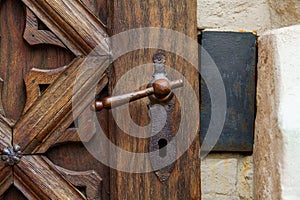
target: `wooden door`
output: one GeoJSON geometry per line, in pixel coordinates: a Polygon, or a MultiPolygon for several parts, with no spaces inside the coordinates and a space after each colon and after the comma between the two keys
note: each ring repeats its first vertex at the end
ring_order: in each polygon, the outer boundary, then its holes
{"type": "MultiPolygon", "coordinates": [[[[85,145],[93,142],[98,133],[95,123],[83,121],[91,115],[89,107],[94,99],[89,98],[91,93],[96,93],[97,100],[113,93],[114,88],[124,74],[137,65],[152,62],[152,56],[160,49],[140,49],[123,55],[107,68],[112,56],[118,49],[118,43],[111,43],[109,37],[133,28],[150,27],[166,28],[178,31],[196,40],[196,0],[175,1],[171,0],[146,1],[134,0],[125,1],[89,0],[0,0],[0,75],[1,79],[0,90],[0,145],[2,161],[0,163],[0,199],[200,199],[200,180],[199,139],[195,137],[190,147],[175,163],[167,181],[161,181],[155,172],[139,173],[125,172],[117,169],[122,163],[115,163],[117,167],[110,168],[109,164],[116,161],[111,158],[118,158],[118,153],[113,154],[108,146],[99,147],[107,156],[104,164],[87,150],[85,145]],[[91,57],[98,67],[83,67],[91,57]],[[94,55],[90,55],[96,47],[98,51],[94,55]],[[84,133],[84,137],[79,136],[78,132],[84,133]],[[74,105],[74,99],[78,104],[74,105]]],[[[149,140],[127,136],[116,124],[111,111],[104,110],[97,113],[97,122],[112,143],[130,152],[144,152],[149,150],[149,140]]],[[[194,90],[198,91],[198,71],[192,68],[190,63],[176,54],[166,52],[166,64],[183,74],[194,90]]],[[[136,124],[143,126],[149,123],[148,108],[149,98],[130,103],[131,117],[136,124]]],[[[180,105],[176,102],[174,114],[180,116],[180,105]]],[[[168,44],[167,38],[161,38],[160,42],[168,44]]],[[[198,126],[199,122],[191,121],[191,126],[198,126]]],[[[174,124],[180,123],[180,119],[176,117],[174,124]]],[[[129,41],[132,42],[148,42],[144,37],[143,41],[129,41]]],[[[146,71],[154,70],[149,67],[146,71]]]]}

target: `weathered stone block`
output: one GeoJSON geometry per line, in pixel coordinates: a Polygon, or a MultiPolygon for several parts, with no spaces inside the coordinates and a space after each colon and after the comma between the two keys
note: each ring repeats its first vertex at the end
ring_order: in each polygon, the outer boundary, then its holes
{"type": "Polygon", "coordinates": [[[270,11],[270,16],[271,18],[272,28],[278,27],[276,28],[287,26],[298,24],[300,23],[300,1],[298,0],[267,0],[269,1],[270,11]]]}
{"type": "Polygon", "coordinates": [[[220,199],[224,200],[228,199],[233,200],[237,199],[240,200],[249,200],[253,199],[253,161],[252,156],[245,156],[238,154],[233,154],[224,153],[220,154],[209,154],[206,158],[202,160],[201,168],[202,184],[202,200],[220,199]]]}
{"type": "Polygon", "coordinates": [[[258,49],[259,49],[257,101],[257,111],[254,153],[255,165],[255,199],[291,199],[300,198],[299,181],[300,183],[300,159],[299,155],[300,149],[300,67],[300,26],[293,26],[268,32],[260,37],[258,49]]]}
{"type": "Polygon", "coordinates": [[[258,0],[254,1],[244,0],[198,0],[198,25],[197,23],[199,29],[211,29],[237,31],[239,30],[254,31],[261,33],[271,28],[271,20],[270,16],[268,0],[258,0]]]}

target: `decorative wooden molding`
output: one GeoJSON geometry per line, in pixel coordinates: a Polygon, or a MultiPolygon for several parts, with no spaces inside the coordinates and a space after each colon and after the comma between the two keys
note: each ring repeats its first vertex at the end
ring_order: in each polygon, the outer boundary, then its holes
{"type": "Polygon", "coordinates": [[[42,156],[24,156],[21,161],[14,169],[14,185],[29,199],[37,200],[44,199],[62,199],[66,200],[81,199],[86,199],[81,192],[80,192],[71,184],[62,177],[54,167],[53,169],[51,162],[46,158],[42,156]]]}
{"type": "MultiPolygon", "coordinates": [[[[93,112],[92,114],[89,109],[90,108],[85,108],[82,112],[70,113],[61,124],[61,126],[54,131],[49,137],[40,146],[36,151],[36,152],[40,153],[44,153],[45,152],[52,146],[58,145],[63,143],[72,142],[89,142],[92,138],[96,132],[96,129],[94,121],[88,121],[87,119],[92,117],[93,112]],[[73,122],[75,117],[76,119],[77,117],[77,125],[80,127],[74,127],[70,128],[70,126],[73,122]],[[82,134],[79,138],[78,131],[82,133],[84,132],[85,133],[84,137],[82,134]]],[[[100,93],[103,89],[108,83],[108,79],[106,75],[104,73],[100,79],[95,91],[96,94],[100,93]]]]}
{"type": "MultiPolygon", "coordinates": [[[[59,127],[42,142],[36,150],[37,153],[45,153],[50,147],[61,144],[69,142],[88,142],[93,137],[96,132],[94,121],[89,121],[88,123],[86,119],[92,117],[91,114],[92,114],[89,110],[85,109],[84,111],[79,114],[81,115],[76,115],[71,112],[65,116],[61,123],[59,127]],[[78,122],[79,127],[70,127],[76,117],[78,122]],[[86,133],[83,138],[83,136],[79,137],[78,132],[79,131],[83,131],[86,133]],[[84,122],[80,122],[84,120],[84,122]]],[[[96,89],[96,93],[98,93],[107,85],[108,81],[107,76],[103,75],[96,89]]]]}
{"type": "Polygon", "coordinates": [[[40,85],[48,85],[52,84],[57,77],[65,70],[66,66],[57,69],[49,70],[45,70],[33,68],[24,79],[26,90],[27,97],[25,107],[23,113],[24,115],[28,110],[38,98],[42,95],[42,91],[40,89],[40,85]]]}
{"type": "MultiPolygon", "coordinates": [[[[27,100],[23,114],[17,124],[6,117],[0,100],[0,150],[12,144],[19,144],[24,155],[20,161],[12,167],[4,165],[4,162],[0,162],[0,196],[13,184],[29,199],[87,199],[75,186],[83,186],[87,188],[86,193],[89,199],[95,199],[100,197],[99,188],[102,179],[93,171],[81,172],[74,172],[56,167],[46,157],[31,154],[36,153],[44,153],[50,147],[61,142],[78,141],[89,141],[95,133],[93,124],[89,124],[77,128],[88,129],[88,133],[85,138],[79,138],[74,129],[68,128],[76,117],[79,121],[87,115],[83,110],[88,107],[94,99],[92,93],[101,91],[107,84],[108,80],[105,74],[109,61],[109,45],[105,25],[84,6],[80,0],[22,0],[27,6],[27,20],[26,29],[23,37],[32,45],[43,43],[52,44],[70,49],[77,57],[68,66],[54,70],[43,70],[33,69],[25,79],[27,94],[27,100]],[[39,30],[37,18],[41,20],[50,30],[39,30]],[[86,57],[95,47],[99,48],[96,56],[92,57],[86,57]],[[92,63],[98,63],[98,67],[85,67],[92,63]],[[78,104],[72,105],[74,99],[78,104]]],[[[0,90],[2,84],[0,79],[0,90]]]]}
{"type": "Polygon", "coordinates": [[[88,200],[96,200],[101,199],[101,186],[102,180],[100,176],[94,171],[93,170],[81,172],[79,172],[68,170],[58,166],[55,166],[55,167],[63,177],[73,185],[76,187],[82,187],[86,188],[86,195],[88,200]]]}
{"type": "Polygon", "coordinates": [[[109,55],[109,45],[107,39],[106,27],[101,21],[84,6],[80,0],[22,0],[26,5],[62,42],[66,46],[77,56],[82,55],[86,55],[90,53],[94,48],[98,46],[101,51],[101,55],[109,55]]]}
{"type": "Polygon", "coordinates": [[[14,124],[15,122],[5,117],[5,114],[2,103],[2,93],[3,85],[3,81],[0,77],[0,151],[1,153],[3,149],[11,145],[12,137],[12,128],[11,128],[14,124]]]}
{"type": "MultiPolygon", "coordinates": [[[[107,57],[94,57],[90,58],[78,58],[73,61],[47,89],[47,91],[39,98],[35,102],[21,118],[14,127],[14,143],[18,144],[22,147],[22,151],[26,154],[38,152],[38,148],[53,134],[61,133],[63,131],[71,124],[74,119],[69,116],[76,115],[78,116],[85,108],[91,104],[95,87],[100,80],[105,79],[104,72],[109,61],[107,57]],[[82,67],[94,61],[100,64],[96,67],[82,67]],[[72,101],[78,103],[72,108],[72,101]],[[75,82],[78,88],[74,88],[75,82]],[[66,126],[62,126],[63,123],[66,126]]],[[[106,85],[107,81],[102,81],[102,88],[106,85]]],[[[55,141],[47,141],[52,145],[55,141]]]]}
{"type": "Polygon", "coordinates": [[[30,45],[47,44],[55,45],[64,48],[66,48],[62,42],[50,31],[46,30],[39,30],[39,24],[38,19],[34,14],[32,11],[27,8],[26,9],[26,24],[24,32],[23,37],[30,45]]]}
{"type": "Polygon", "coordinates": [[[13,183],[13,178],[12,167],[5,165],[3,161],[2,163],[0,160],[0,196],[2,196],[5,192],[13,183]]]}
{"type": "MultiPolygon", "coordinates": [[[[62,122],[60,127],[39,146],[38,152],[41,153],[45,152],[52,146],[63,143],[70,142],[77,142],[81,141],[84,142],[88,142],[92,138],[96,131],[93,122],[87,123],[80,123],[81,119],[86,119],[91,112],[84,111],[78,116],[78,120],[81,127],[75,128],[68,128],[72,123],[74,117],[71,112],[68,116],[65,116],[65,120],[62,122]],[[87,133],[84,138],[82,137],[80,138],[77,133],[78,128],[85,131],[87,133]]],[[[23,113],[24,115],[31,106],[35,103],[38,98],[41,98],[42,92],[39,85],[50,86],[65,69],[71,66],[66,66],[57,69],[51,70],[45,70],[37,69],[33,68],[25,78],[24,80],[26,88],[27,99],[23,113]]],[[[103,76],[99,83],[95,93],[98,93],[107,85],[108,81],[107,77],[103,76]]]]}
{"type": "Polygon", "coordinates": [[[6,147],[11,145],[12,137],[12,131],[11,126],[5,121],[8,121],[5,117],[0,114],[0,151],[2,152],[3,149],[6,148],[6,147]]]}
{"type": "MultiPolygon", "coordinates": [[[[14,125],[14,121],[11,120],[6,118],[2,103],[2,97],[3,81],[0,77],[0,153],[2,156],[2,151],[7,147],[11,145],[12,139],[12,128],[10,128],[14,125]]],[[[7,165],[1,159],[0,162],[0,196],[2,196],[5,192],[13,183],[13,178],[12,167],[7,165]]]]}

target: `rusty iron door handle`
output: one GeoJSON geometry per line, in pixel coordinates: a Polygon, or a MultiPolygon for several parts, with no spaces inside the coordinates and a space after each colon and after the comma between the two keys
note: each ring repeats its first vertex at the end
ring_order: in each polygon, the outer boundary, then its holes
{"type": "Polygon", "coordinates": [[[153,59],[155,72],[154,70],[153,78],[146,89],[141,90],[122,95],[107,97],[100,101],[95,101],[91,108],[95,111],[99,111],[103,109],[109,109],[123,105],[128,103],[148,96],[150,100],[149,106],[148,107],[151,119],[157,119],[153,120],[149,147],[150,157],[150,161],[155,173],[160,181],[163,182],[167,181],[175,165],[175,162],[170,163],[164,168],[159,168],[160,164],[171,160],[175,161],[177,152],[176,141],[173,141],[175,134],[172,127],[174,114],[178,115],[175,108],[176,102],[172,90],[183,86],[183,80],[169,81],[165,70],[165,63],[166,59],[164,53],[159,52],[154,55],[153,59]],[[158,121],[161,123],[164,119],[165,121],[164,127],[160,127],[158,121]],[[161,114],[159,107],[163,107],[166,112],[161,114]]]}
{"type": "Polygon", "coordinates": [[[152,86],[142,90],[122,95],[107,97],[100,101],[95,101],[95,102],[92,106],[92,110],[99,111],[103,109],[103,108],[108,109],[109,109],[120,106],[139,99],[152,95],[154,95],[156,99],[160,101],[164,101],[168,99],[168,98],[172,92],[172,89],[178,88],[183,86],[183,82],[182,80],[170,81],[166,79],[162,78],[155,80],[152,84],[152,86]]]}

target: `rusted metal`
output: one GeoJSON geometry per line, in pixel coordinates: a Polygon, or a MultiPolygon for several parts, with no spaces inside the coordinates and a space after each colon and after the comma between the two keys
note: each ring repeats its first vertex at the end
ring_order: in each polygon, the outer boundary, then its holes
{"type": "Polygon", "coordinates": [[[149,149],[151,153],[150,156],[150,161],[155,172],[155,173],[161,182],[167,181],[172,172],[174,168],[175,162],[171,162],[176,160],[176,142],[172,141],[174,135],[172,129],[172,115],[175,108],[175,102],[173,96],[172,99],[167,102],[161,103],[157,101],[150,105],[149,109],[152,121],[152,135],[153,135],[150,139],[150,145],[149,149]],[[171,163],[162,168],[158,167],[163,163],[171,163]],[[161,122],[165,122],[162,129],[161,122]],[[165,109],[166,112],[161,112],[162,109],[165,109]],[[158,107],[157,105],[163,106],[163,108],[158,107]]]}
{"type": "Polygon", "coordinates": [[[165,101],[168,97],[170,94],[172,89],[178,88],[183,86],[183,82],[182,80],[170,81],[166,79],[156,79],[152,84],[152,86],[142,90],[122,95],[115,96],[111,97],[107,97],[100,101],[95,101],[95,102],[92,106],[92,110],[99,111],[103,109],[103,108],[108,109],[109,109],[120,106],[139,99],[149,96],[154,94],[154,95],[157,99],[161,101],[165,101]]]}
{"type": "Polygon", "coordinates": [[[20,162],[20,160],[22,156],[21,150],[20,146],[15,144],[14,146],[10,146],[6,148],[3,149],[1,159],[8,165],[12,166],[20,162]]]}
{"type": "MultiPolygon", "coordinates": [[[[175,98],[172,92],[168,90],[169,86],[164,84],[169,81],[164,81],[159,88],[165,94],[169,92],[168,96],[162,96],[154,95],[158,98],[149,97],[150,101],[149,107],[152,124],[152,136],[150,139],[150,144],[149,148],[150,152],[150,161],[155,172],[155,173],[161,182],[167,181],[170,176],[175,165],[176,155],[176,142],[173,141],[174,135],[172,127],[172,117],[175,110],[175,98]],[[163,97],[164,101],[160,101],[157,99],[162,99],[163,97]],[[163,108],[166,112],[161,112],[163,108]],[[166,167],[161,168],[162,164],[166,167]]],[[[151,81],[153,86],[160,80],[168,80],[167,75],[165,71],[165,56],[162,52],[158,52],[153,59],[154,63],[155,71],[153,75],[153,80],[151,81]]],[[[160,91],[156,93],[160,95],[160,91]]]]}
{"type": "Polygon", "coordinates": [[[161,52],[159,52],[154,55],[153,59],[155,71],[154,72],[152,81],[149,83],[149,87],[145,89],[122,95],[104,98],[102,101],[96,101],[92,106],[92,110],[99,111],[103,109],[108,109],[126,104],[128,103],[148,96],[150,100],[149,108],[152,121],[152,131],[149,148],[150,152],[150,161],[155,172],[155,173],[161,182],[167,181],[175,165],[176,155],[176,142],[172,140],[174,138],[172,117],[175,111],[175,98],[173,94],[172,89],[178,88],[183,86],[183,80],[170,81],[167,77],[165,70],[165,55],[161,52]]]}

